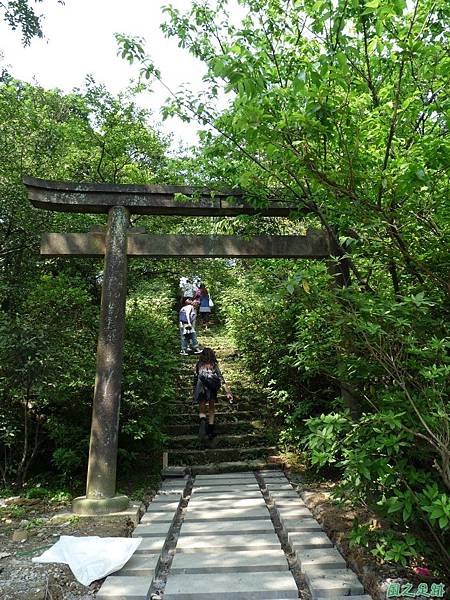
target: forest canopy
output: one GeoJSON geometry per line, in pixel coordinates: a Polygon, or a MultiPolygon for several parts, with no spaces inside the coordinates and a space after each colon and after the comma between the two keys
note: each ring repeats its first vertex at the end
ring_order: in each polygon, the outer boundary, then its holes
{"type": "MultiPolygon", "coordinates": [[[[148,260],[131,266],[120,449],[124,465],[136,464],[144,441],[151,448],[160,446],[168,401],[174,398],[173,375],[175,371],[173,310],[178,278],[186,266],[210,280],[222,324],[257,381],[279,431],[279,447],[302,455],[310,468],[333,475],[339,482],[335,496],[341,501],[368,507],[388,524],[381,531],[356,523],[352,543],[368,546],[378,558],[404,564],[421,555],[449,570],[450,501],[449,318],[449,165],[449,2],[442,0],[335,0],[240,0],[246,16],[237,24],[226,0],[194,2],[183,12],[168,5],[163,30],[206,65],[204,92],[172,89],[163,114],[201,123],[200,145],[187,156],[169,153],[169,140],[156,129],[154,116],[137,106],[132,92],[116,97],[90,79],[85,90],[66,94],[21,82],[4,73],[0,86],[0,259],[1,331],[0,471],[4,485],[21,486],[40,469],[54,470],[62,480],[80,478],[87,451],[99,293],[99,264],[84,260],[68,263],[56,258],[38,262],[39,234],[50,230],[81,231],[101,222],[101,217],[47,214],[31,209],[20,181],[24,174],[50,179],[120,183],[193,183],[241,188],[256,208],[264,206],[275,196],[293,205],[290,220],[245,217],[204,220],[134,218],[150,231],[181,233],[287,234],[322,227],[333,241],[334,260],[328,262],[273,260],[189,262],[173,259],[163,264],[148,260]]],[[[122,57],[141,66],[142,86],[156,78],[165,83],[157,58],[148,56],[143,39],[117,35],[122,57]]]]}

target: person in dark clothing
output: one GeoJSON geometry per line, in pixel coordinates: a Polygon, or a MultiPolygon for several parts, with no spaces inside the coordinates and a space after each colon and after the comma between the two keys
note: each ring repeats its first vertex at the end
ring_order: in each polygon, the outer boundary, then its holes
{"type": "Polygon", "coordinates": [[[199,403],[199,434],[201,438],[208,436],[210,440],[216,437],[215,426],[215,403],[219,389],[223,386],[228,400],[232,405],[233,397],[230,388],[226,383],[220,370],[215,353],[212,349],[205,347],[201,353],[195,369],[194,384],[194,400],[199,403]],[[206,417],[206,405],[207,401],[209,406],[208,415],[208,421],[206,417]]]}
{"type": "Polygon", "coordinates": [[[206,330],[208,330],[208,326],[211,313],[211,301],[208,290],[204,284],[201,284],[199,288],[199,310],[202,323],[206,330]]]}

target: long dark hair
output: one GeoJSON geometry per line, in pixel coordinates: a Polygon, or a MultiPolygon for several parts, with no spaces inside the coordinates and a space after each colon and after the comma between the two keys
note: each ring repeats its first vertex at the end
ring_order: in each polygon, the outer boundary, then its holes
{"type": "Polygon", "coordinates": [[[200,355],[198,360],[197,367],[203,364],[210,364],[217,365],[217,359],[215,353],[211,348],[207,347],[205,347],[200,355]]]}

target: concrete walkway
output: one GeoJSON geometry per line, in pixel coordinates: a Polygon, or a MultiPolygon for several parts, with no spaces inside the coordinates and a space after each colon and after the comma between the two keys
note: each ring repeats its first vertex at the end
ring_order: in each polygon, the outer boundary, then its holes
{"type": "Polygon", "coordinates": [[[350,595],[357,600],[370,600],[355,574],[347,568],[345,561],[321,528],[283,473],[279,471],[259,471],[197,476],[193,483],[191,479],[166,480],[132,535],[143,539],[136,553],[122,569],[106,579],[97,596],[97,600],[146,600],[154,590],[165,600],[281,600],[303,597],[305,581],[313,600],[328,599],[339,600],[350,595]]]}

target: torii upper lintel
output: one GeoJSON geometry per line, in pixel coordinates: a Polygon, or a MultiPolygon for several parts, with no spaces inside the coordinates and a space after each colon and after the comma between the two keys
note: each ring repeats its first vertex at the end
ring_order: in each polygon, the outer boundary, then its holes
{"type": "Polygon", "coordinates": [[[160,185],[121,185],[51,181],[24,176],[23,181],[28,190],[29,198],[34,207],[54,211],[88,213],[107,213],[109,209],[115,206],[125,206],[130,213],[153,215],[211,216],[236,216],[240,214],[285,217],[289,216],[294,207],[285,202],[272,202],[268,207],[255,209],[245,199],[242,191],[234,189],[215,190],[207,188],[188,186],[160,185]],[[177,201],[177,194],[188,198],[177,201]]]}

